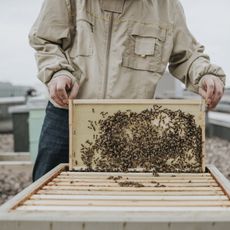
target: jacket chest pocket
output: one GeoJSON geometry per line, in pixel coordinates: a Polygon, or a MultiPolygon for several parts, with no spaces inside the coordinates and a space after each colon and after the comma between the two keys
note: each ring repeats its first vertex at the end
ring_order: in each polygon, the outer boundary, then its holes
{"type": "Polygon", "coordinates": [[[164,43],[166,39],[166,30],[157,26],[148,26],[140,24],[135,24],[130,30],[128,35],[128,39],[126,41],[122,64],[123,66],[138,70],[142,70],[155,72],[160,71],[161,64],[162,60],[162,55],[164,43]]]}
{"type": "Polygon", "coordinates": [[[79,56],[91,56],[93,53],[93,31],[94,27],[92,22],[88,20],[84,19],[81,19],[77,21],[76,30],[76,34],[74,40],[73,46],[70,51],[70,57],[75,58],[79,56]]]}

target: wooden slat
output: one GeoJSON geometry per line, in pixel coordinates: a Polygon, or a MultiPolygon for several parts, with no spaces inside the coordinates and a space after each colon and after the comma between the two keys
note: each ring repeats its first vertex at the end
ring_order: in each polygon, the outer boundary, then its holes
{"type": "Polygon", "coordinates": [[[211,191],[209,190],[217,191],[221,191],[221,188],[219,187],[142,187],[138,188],[128,187],[93,187],[83,186],[79,187],[73,186],[57,186],[53,185],[51,186],[44,186],[43,189],[50,190],[58,190],[56,189],[63,190],[75,190],[75,191],[79,190],[83,191],[85,190],[98,191],[211,191]]]}
{"type": "MultiPolygon", "coordinates": [[[[209,180],[213,181],[213,177],[212,176],[198,177],[193,176],[189,177],[170,177],[172,176],[166,177],[166,176],[164,177],[123,177],[123,178],[131,181],[136,180],[144,180],[142,181],[149,180],[154,180],[154,181],[158,180],[165,181],[169,181],[174,178],[174,180],[181,180],[179,181],[190,180],[209,181],[209,180]]],[[[101,180],[108,180],[109,176],[107,177],[87,177],[80,177],[76,175],[77,176],[73,176],[69,175],[71,176],[63,176],[57,178],[64,179],[69,178],[71,180],[96,180],[94,181],[101,180]]],[[[115,175],[115,177],[117,176],[119,175],[115,175]]]]}
{"type": "Polygon", "coordinates": [[[69,116],[69,169],[72,170],[73,168],[73,161],[72,159],[76,156],[73,156],[73,151],[74,153],[73,148],[73,100],[69,100],[69,114],[68,112],[69,116]]]}
{"type": "MultiPolygon", "coordinates": [[[[52,182],[48,183],[48,186],[73,186],[71,187],[79,186],[77,187],[84,186],[82,187],[86,186],[91,187],[91,186],[96,187],[119,187],[121,186],[117,183],[113,182],[109,183],[110,182],[102,183],[97,183],[89,182],[91,183],[83,182],[84,183],[80,182],[69,181],[67,182],[52,182]]],[[[164,183],[160,183],[160,185],[168,187],[218,187],[218,185],[216,182],[212,183],[173,183],[168,182],[166,183],[162,182],[164,183]]],[[[140,183],[146,187],[155,187],[157,183],[144,183],[138,182],[140,183]]],[[[121,181],[118,182],[122,182],[122,179],[121,181]]],[[[124,180],[123,181],[124,183],[124,180]]]]}
{"type": "Polygon", "coordinates": [[[202,163],[202,172],[205,172],[206,154],[205,137],[206,137],[205,132],[206,128],[205,127],[205,114],[204,116],[206,109],[206,103],[203,102],[205,101],[202,101],[200,110],[204,113],[199,113],[200,124],[202,135],[202,155],[201,153],[202,160],[201,165],[202,163]]]}
{"type": "Polygon", "coordinates": [[[23,205],[32,206],[38,205],[39,206],[50,206],[48,205],[55,206],[115,206],[124,207],[131,206],[140,207],[138,206],[146,207],[150,206],[161,207],[168,207],[173,206],[182,207],[191,206],[189,207],[201,206],[205,207],[222,206],[230,206],[230,201],[193,201],[195,200],[189,201],[155,201],[147,200],[149,201],[144,200],[138,201],[139,200],[134,201],[126,200],[118,200],[114,201],[114,200],[109,201],[97,200],[89,200],[91,201],[85,200],[26,200],[23,205]]]}
{"type": "MultiPolygon", "coordinates": [[[[210,207],[176,207],[178,206],[172,207],[108,207],[110,206],[103,207],[99,207],[67,206],[22,206],[17,209],[17,211],[22,211],[23,215],[25,210],[27,214],[28,212],[29,211],[35,211],[56,212],[65,211],[72,212],[70,211],[80,212],[84,212],[88,213],[89,211],[94,212],[121,212],[125,215],[129,212],[134,213],[138,213],[142,212],[146,214],[146,212],[151,212],[156,213],[162,212],[163,216],[165,211],[167,213],[171,212],[173,213],[178,212],[182,213],[183,212],[210,212],[210,207]]],[[[230,211],[230,208],[222,207],[211,207],[211,211],[213,212],[230,211]]]]}
{"type": "Polygon", "coordinates": [[[34,200],[97,200],[95,199],[102,200],[162,200],[160,201],[165,200],[167,201],[172,200],[176,201],[177,200],[181,200],[188,201],[193,200],[197,201],[200,200],[205,201],[209,200],[216,201],[220,200],[225,201],[229,200],[227,196],[106,196],[100,195],[102,196],[94,195],[68,195],[64,194],[66,195],[34,195],[29,199],[34,200]]]}
{"type": "Polygon", "coordinates": [[[120,196],[118,195],[139,196],[163,196],[161,195],[168,196],[209,196],[224,195],[223,191],[175,191],[166,191],[168,192],[162,191],[150,191],[152,192],[146,191],[98,191],[83,191],[59,190],[58,189],[54,190],[46,190],[42,189],[37,192],[37,194],[51,194],[56,195],[54,194],[73,195],[105,195],[103,196],[109,195],[120,196]]]}
{"type": "MultiPolygon", "coordinates": [[[[169,179],[165,178],[157,178],[153,179],[149,178],[142,178],[141,181],[146,183],[150,183],[153,181],[161,183],[204,183],[208,182],[212,183],[217,181],[212,178],[197,178],[193,179],[187,178],[178,178],[174,179],[173,177],[169,179]]],[[[113,180],[106,178],[97,178],[99,179],[93,178],[78,178],[77,176],[73,177],[69,176],[59,176],[52,181],[54,182],[63,182],[67,181],[82,182],[101,183],[104,182],[104,183],[112,181],[115,181],[112,179],[113,180]]],[[[135,182],[137,181],[140,182],[140,179],[138,178],[131,178],[129,179],[135,182]]],[[[116,181],[123,181],[128,179],[125,177],[116,181]]]]}
{"type": "MultiPolygon", "coordinates": [[[[139,178],[127,177],[123,179],[131,181],[135,180],[144,181],[148,180],[146,181],[154,181],[158,180],[165,181],[170,181],[171,179],[171,177],[157,178],[158,177],[146,178],[139,178]]],[[[97,181],[97,180],[108,180],[108,178],[98,178],[98,179],[95,177],[96,178],[88,177],[83,177],[85,178],[77,177],[78,176],[72,177],[70,175],[69,180],[89,180],[87,181],[93,180],[97,181]]],[[[196,179],[201,181],[202,180],[203,180],[203,182],[211,180],[213,181],[213,177],[208,177],[201,179],[203,178],[190,177],[188,178],[189,177],[185,177],[181,178],[181,181],[188,180],[196,180],[196,179]]]]}
{"type": "Polygon", "coordinates": [[[190,177],[188,178],[196,177],[194,178],[201,177],[212,177],[210,173],[159,173],[159,175],[158,177],[154,177],[152,173],[125,173],[101,172],[81,172],[69,171],[65,171],[67,172],[63,172],[59,175],[69,175],[67,176],[77,175],[78,177],[89,178],[87,177],[94,178],[106,178],[110,176],[117,176],[132,177],[143,178],[141,177],[147,178],[145,177],[158,178],[165,177],[169,178],[182,177],[190,177]]]}
{"type": "MultiPolygon", "coordinates": [[[[171,105],[173,104],[171,103],[178,105],[202,105],[202,101],[189,99],[184,100],[168,99],[135,99],[135,105],[136,104],[147,104],[145,105],[152,104],[159,104],[160,101],[160,104],[171,105]]],[[[105,99],[101,100],[95,99],[77,99],[72,101],[73,105],[81,105],[81,104],[85,105],[89,104],[87,105],[105,104],[105,105],[108,104],[133,104],[134,102],[134,100],[132,99],[105,99]]]]}
{"type": "MultiPolygon", "coordinates": [[[[199,183],[212,182],[216,182],[213,177],[209,176],[211,177],[202,177],[204,178],[196,177],[189,177],[177,178],[173,179],[173,177],[166,177],[162,178],[158,177],[152,177],[143,178],[145,177],[140,178],[136,177],[121,177],[123,178],[116,180],[118,181],[127,180],[125,181],[130,181],[149,182],[153,181],[162,182],[179,182],[177,183],[184,182],[195,182],[199,183]]],[[[104,182],[108,182],[115,181],[112,179],[107,179],[110,177],[102,178],[98,177],[100,178],[92,177],[94,178],[86,177],[82,178],[77,176],[60,176],[62,177],[58,177],[55,179],[56,181],[61,180],[77,181],[81,181],[104,182]]]]}

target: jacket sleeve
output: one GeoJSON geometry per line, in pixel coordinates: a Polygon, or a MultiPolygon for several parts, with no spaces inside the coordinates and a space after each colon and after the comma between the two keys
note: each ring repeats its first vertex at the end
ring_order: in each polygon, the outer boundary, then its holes
{"type": "Polygon", "coordinates": [[[72,82],[76,80],[73,75],[74,69],[68,60],[64,52],[66,48],[71,41],[70,29],[69,22],[69,15],[68,6],[64,0],[45,0],[43,4],[42,8],[38,17],[31,29],[29,36],[30,45],[34,48],[36,52],[35,56],[38,68],[38,77],[42,82],[46,84],[50,81],[52,77],[57,77],[64,74],[71,78],[72,82]]]}
{"type": "Polygon", "coordinates": [[[175,0],[175,9],[174,32],[174,42],[173,49],[170,57],[169,64],[169,70],[172,75],[177,78],[185,84],[188,89],[194,92],[198,93],[199,87],[199,82],[201,78],[205,75],[209,74],[214,75],[220,78],[225,85],[225,75],[222,69],[218,66],[210,63],[209,56],[203,53],[204,51],[204,46],[200,45],[192,35],[187,27],[184,12],[182,7],[179,1],[175,0]]]}

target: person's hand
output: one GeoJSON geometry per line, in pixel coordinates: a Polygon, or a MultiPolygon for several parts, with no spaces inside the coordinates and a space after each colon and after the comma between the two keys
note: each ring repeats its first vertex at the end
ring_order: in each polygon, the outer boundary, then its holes
{"type": "Polygon", "coordinates": [[[224,92],[224,85],[221,80],[217,77],[213,75],[206,75],[202,77],[199,83],[199,94],[205,99],[208,106],[208,109],[212,109],[212,108],[216,107],[216,106],[222,97],[224,92]]]}
{"type": "Polygon", "coordinates": [[[59,76],[52,79],[51,80],[48,84],[48,88],[50,96],[58,105],[63,106],[67,106],[68,104],[68,100],[76,98],[79,89],[79,85],[76,83],[78,82],[72,83],[72,80],[67,76],[62,75],[64,76],[59,76]]]}

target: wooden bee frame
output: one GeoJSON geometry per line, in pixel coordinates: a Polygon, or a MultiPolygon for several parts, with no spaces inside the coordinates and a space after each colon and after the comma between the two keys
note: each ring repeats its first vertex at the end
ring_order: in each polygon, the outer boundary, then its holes
{"type": "MultiPolygon", "coordinates": [[[[95,124],[103,118],[111,116],[117,112],[124,112],[131,111],[128,113],[140,113],[145,110],[149,110],[155,106],[159,106],[163,109],[171,111],[182,111],[183,113],[193,115],[196,125],[201,128],[201,133],[200,137],[201,141],[201,150],[200,155],[201,163],[197,172],[205,172],[205,145],[204,147],[205,139],[205,106],[204,101],[198,100],[71,100],[69,107],[69,131],[70,129],[69,138],[69,158],[70,170],[82,170],[86,169],[86,166],[82,160],[82,146],[84,146],[87,141],[93,144],[94,138],[98,136],[98,128],[95,124]]],[[[152,171],[150,170],[145,170],[140,167],[134,167],[128,171],[152,171]]],[[[92,166],[88,171],[101,171],[95,169],[96,167],[92,166]]],[[[95,153],[94,159],[98,158],[99,153],[95,153]]],[[[182,167],[187,167],[187,173],[190,169],[186,164],[182,167]]],[[[187,154],[185,162],[189,162],[187,154]]],[[[166,122],[170,123],[171,121],[166,118],[166,122]]],[[[173,158],[168,161],[173,162],[173,158]]],[[[107,168],[103,171],[109,171],[107,168]]],[[[179,170],[177,172],[185,172],[179,170]]],[[[193,158],[192,161],[196,161],[193,158]]]]}

